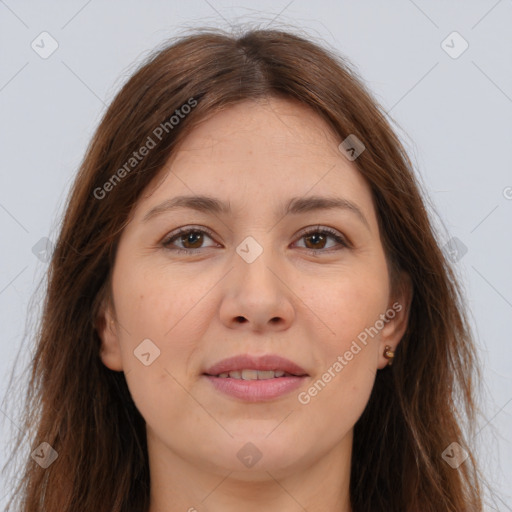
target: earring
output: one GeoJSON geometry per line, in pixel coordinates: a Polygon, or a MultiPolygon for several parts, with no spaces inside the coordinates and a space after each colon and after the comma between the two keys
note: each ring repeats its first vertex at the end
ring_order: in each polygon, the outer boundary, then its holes
{"type": "Polygon", "coordinates": [[[384,351],[384,356],[387,360],[388,358],[388,366],[391,366],[393,361],[394,356],[395,354],[393,350],[391,350],[392,347],[388,345],[386,345],[384,351]]]}

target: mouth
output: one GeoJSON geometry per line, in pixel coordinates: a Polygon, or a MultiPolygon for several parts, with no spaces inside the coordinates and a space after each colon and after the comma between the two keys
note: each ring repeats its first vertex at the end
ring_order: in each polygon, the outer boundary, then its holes
{"type": "Polygon", "coordinates": [[[223,360],[209,368],[203,374],[217,391],[229,396],[245,402],[257,402],[273,400],[288,394],[302,385],[305,379],[309,376],[306,371],[294,362],[276,355],[266,355],[258,357],[247,355],[242,355],[223,360]]]}
{"type": "Polygon", "coordinates": [[[284,377],[298,377],[303,376],[286,372],[282,370],[264,370],[246,369],[241,370],[236,370],[227,372],[223,372],[215,375],[204,374],[213,377],[217,377],[222,379],[227,378],[250,381],[257,380],[266,380],[284,377]]]}

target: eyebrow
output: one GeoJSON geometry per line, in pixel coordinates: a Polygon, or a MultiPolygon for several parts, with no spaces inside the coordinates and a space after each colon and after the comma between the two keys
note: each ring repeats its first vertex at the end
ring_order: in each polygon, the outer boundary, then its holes
{"type": "MultiPolygon", "coordinates": [[[[281,211],[276,211],[276,216],[283,217],[290,214],[296,215],[313,211],[339,209],[351,212],[357,216],[370,231],[370,226],[366,218],[359,207],[354,203],[346,199],[337,197],[310,196],[308,197],[293,197],[282,207],[281,211]]],[[[225,215],[231,213],[231,205],[216,198],[203,195],[189,195],[187,196],[179,196],[165,201],[155,206],[146,213],[143,218],[143,222],[147,222],[152,218],[160,214],[182,208],[186,208],[205,213],[223,214],[225,215]]]]}

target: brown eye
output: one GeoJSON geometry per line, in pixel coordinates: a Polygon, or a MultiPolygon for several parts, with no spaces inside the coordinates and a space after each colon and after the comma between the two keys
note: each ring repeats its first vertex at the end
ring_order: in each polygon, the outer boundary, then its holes
{"type": "Polygon", "coordinates": [[[326,227],[322,229],[320,226],[306,232],[301,235],[301,239],[306,240],[305,244],[307,249],[311,252],[329,252],[331,251],[321,249],[325,249],[327,241],[330,238],[336,241],[338,245],[340,245],[344,248],[348,248],[349,244],[345,238],[335,230],[326,227]]]}
{"type": "MultiPolygon", "coordinates": [[[[328,237],[324,234],[323,234],[316,232],[312,234],[304,236],[304,239],[310,242],[312,246],[307,248],[316,249],[320,249],[324,248],[325,244],[326,241],[328,237]]],[[[306,243],[307,247],[308,243],[306,243]]]]}
{"type": "Polygon", "coordinates": [[[186,249],[190,248],[195,249],[199,248],[203,241],[203,236],[202,232],[196,231],[191,231],[187,234],[181,235],[180,240],[181,243],[184,244],[186,249]],[[191,246],[187,248],[187,244],[191,244],[191,246]]]}
{"type": "Polygon", "coordinates": [[[181,229],[176,233],[172,234],[162,242],[162,246],[170,250],[188,253],[197,252],[198,249],[201,249],[206,237],[212,239],[211,235],[205,229],[192,228],[187,229],[181,229]],[[180,243],[183,247],[175,247],[174,243],[180,243]]]}

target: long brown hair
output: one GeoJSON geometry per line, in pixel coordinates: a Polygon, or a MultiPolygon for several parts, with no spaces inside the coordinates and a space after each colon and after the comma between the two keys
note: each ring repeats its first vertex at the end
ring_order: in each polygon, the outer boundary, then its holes
{"type": "Polygon", "coordinates": [[[178,144],[200,122],[235,103],[270,96],[297,100],[313,109],[337,132],[340,142],[353,133],[367,148],[354,162],[370,185],[387,260],[395,276],[401,271],[410,277],[413,287],[408,328],[397,348],[393,366],[378,371],[369,403],[355,426],[350,489],[353,512],[457,512],[482,510],[479,470],[463,430],[471,434],[475,421],[475,385],[480,375],[463,295],[457,277],[440,248],[411,161],[383,111],[346,58],[304,37],[280,30],[251,30],[234,35],[218,29],[196,29],[195,33],[173,40],[150,55],[114,98],[91,141],[72,188],[48,270],[44,307],[37,336],[17,450],[21,452],[21,436],[29,434],[31,451],[46,443],[59,455],[46,469],[23,451],[23,472],[14,496],[20,501],[15,510],[26,512],[114,512],[147,511],[149,504],[149,477],[145,422],[131,399],[123,372],[112,371],[102,364],[96,322],[100,302],[111,297],[110,279],[117,243],[138,199],[178,144]],[[469,458],[454,470],[441,455],[453,441],[468,450],[469,458]],[[140,162],[128,169],[126,162],[151,136],[155,145],[140,162]],[[172,114],[193,99],[196,103],[174,127],[169,121],[172,114]],[[156,142],[155,129],[161,126],[161,136],[156,142]]]}

